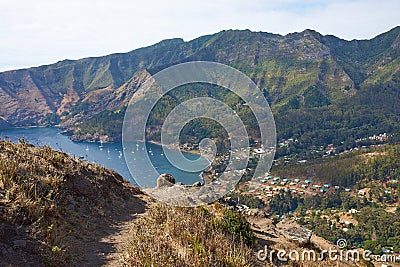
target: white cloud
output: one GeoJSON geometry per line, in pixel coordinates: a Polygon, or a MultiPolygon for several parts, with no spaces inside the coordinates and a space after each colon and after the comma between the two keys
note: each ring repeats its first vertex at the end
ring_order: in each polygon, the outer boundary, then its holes
{"type": "Polygon", "coordinates": [[[398,16],[400,1],[396,0],[379,1],[373,0],[341,0],[337,1],[321,0],[275,0],[271,1],[217,0],[190,1],[176,0],[169,1],[155,0],[136,1],[130,0],[115,0],[111,1],[101,0],[47,0],[25,1],[0,1],[0,8],[2,12],[0,19],[0,70],[51,63],[66,58],[74,59],[89,56],[103,55],[115,52],[122,52],[152,44],[166,38],[179,37],[189,40],[205,34],[215,33],[224,29],[246,29],[284,34],[309,28],[314,29],[324,34],[333,34],[344,39],[360,39],[370,38],[399,25],[398,16]]]}

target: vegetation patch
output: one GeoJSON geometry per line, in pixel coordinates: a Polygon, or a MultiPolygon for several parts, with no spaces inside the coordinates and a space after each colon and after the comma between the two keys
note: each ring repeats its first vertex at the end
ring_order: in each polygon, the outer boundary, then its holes
{"type": "Polygon", "coordinates": [[[153,207],[143,216],[137,220],[132,230],[131,241],[125,252],[123,261],[126,266],[253,266],[255,257],[249,245],[253,244],[254,240],[253,234],[247,222],[240,214],[216,205],[207,207],[191,208],[180,208],[158,204],[153,207]]]}

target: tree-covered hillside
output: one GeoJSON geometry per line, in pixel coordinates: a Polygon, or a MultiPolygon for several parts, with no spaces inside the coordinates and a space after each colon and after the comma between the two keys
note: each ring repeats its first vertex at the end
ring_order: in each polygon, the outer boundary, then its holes
{"type": "MultiPolygon", "coordinates": [[[[131,97],[145,80],[152,74],[174,64],[195,60],[213,61],[227,64],[240,70],[250,77],[264,93],[274,112],[279,140],[293,138],[299,140],[292,150],[300,152],[306,147],[332,144],[348,148],[354,140],[385,132],[395,134],[399,133],[400,85],[400,28],[397,27],[370,40],[345,41],[333,36],[324,36],[312,30],[308,30],[283,36],[260,32],[229,30],[202,37],[186,42],[180,39],[166,40],[152,46],[123,53],[94,58],[61,61],[55,64],[33,68],[0,73],[0,97],[2,126],[19,126],[58,124],[71,130],[75,139],[98,140],[102,138],[112,141],[119,140],[124,110],[131,97]]],[[[161,105],[164,109],[155,110],[154,117],[162,118],[162,113],[173,108],[176,102],[165,99],[161,105]]],[[[188,87],[178,94],[183,99],[193,95],[207,95],[206,91],[193,92],[194,88],[188,87]]],[[[231,107],[242,103],[233,96],[225,96],[231,107]]],[[[177,97],[171,93],[172,100],[177,97]]],[[[250,120],[247,124],[256,124],[250,120]]]]}

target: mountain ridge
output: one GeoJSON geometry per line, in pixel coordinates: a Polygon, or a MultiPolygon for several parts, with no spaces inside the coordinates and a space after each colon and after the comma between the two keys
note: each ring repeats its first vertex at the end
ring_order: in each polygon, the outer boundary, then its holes
{"type": "MultiPolygon", "coordinates": [[[[397,94],[399,83],[398,77],[400,72],[400,27],[398,26],[369,40],[344,40],[332,35],[324,35],[309,29],[299,32],[283,35],[245,30],[229,30],[209,35],[202,36],[187,42],[180,38],[164,40],[153,45],[123,53],[117,53],[104,56],[62,61],[48,65],[0,73],[0,103],[2,107],[0,113],[5,125],[16,126],[49,125],[59,124],[63,126],[78,129],[80,124],[104,112],[118,112],[123,111],[127,103],[145,77],[172,65],[193,60],[213,61],[229,65],[238,69],[250,77],[266,95],[274,113],[278,114],[299,109],[310,109],[328,106],[337,106],[356,98],[364,97],[362,101],[372,102],[366,98],[367,90],[379,90],[387,85],[391,94],[397,94]]],[[[391,102],[397,103],[397,97],[391,102]]]]}

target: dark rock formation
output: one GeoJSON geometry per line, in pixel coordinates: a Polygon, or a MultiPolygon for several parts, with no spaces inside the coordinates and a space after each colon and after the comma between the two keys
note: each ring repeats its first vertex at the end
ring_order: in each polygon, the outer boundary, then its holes
{"type": "Polygon", "coordinates": [[[158,177],[157,181],[157,185],[156,188],[167,187],[173,186],[175,183],[175,179],[172,175],[168,174],[162,174],[158,177]]]}

